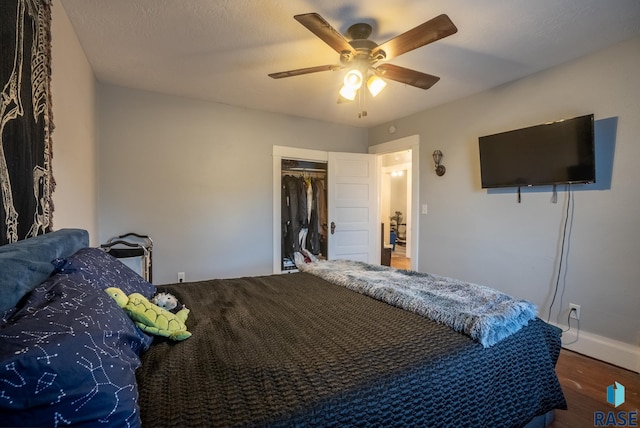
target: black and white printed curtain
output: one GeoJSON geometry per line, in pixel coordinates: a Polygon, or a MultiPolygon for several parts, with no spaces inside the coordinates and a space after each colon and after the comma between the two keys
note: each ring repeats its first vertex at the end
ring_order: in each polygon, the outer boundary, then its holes
{"type": "Polygon", "coordinates": [[[51,143],[52,121],[50,91],[51,37],[50,33],[51,19],[51,0],[0,0],[0,87],[1,93],[0,116],[0,195],[2,199],[0,206],[0,245],[42,234],[52,229],[52,195],[54,184],[51,169],[51,143]]]}

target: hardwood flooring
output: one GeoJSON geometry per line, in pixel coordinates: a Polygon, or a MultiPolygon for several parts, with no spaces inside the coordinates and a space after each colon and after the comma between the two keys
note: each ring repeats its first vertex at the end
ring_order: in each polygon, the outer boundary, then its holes
{"type": "Polygon", "coordinates": [[[408,270],[410,269],[410,259],[406,257],[406,248],[402,247],[403,246],[396,245],[396,249],[392,252],[391,259],[391,267],[408,270]]]}
{"type": "MultiPolygon", "coordinates": [[[[556,366],[556,371],[568,404],[568,410],[556,410],[554,421],[550,426],[554,428],[563,428],[594,427],[594,412],[599,411],[606,413],[611,412],[637,412],[640,407],[640,374],[596,360],[574,352],[563,349],[556,366]],[[616,381],[625,386],[625,402],[616,408],[607,403],[607,387],[616,381]]],[[[637,424],[628,426],[640,426],[640,417],[637,424]]]]}

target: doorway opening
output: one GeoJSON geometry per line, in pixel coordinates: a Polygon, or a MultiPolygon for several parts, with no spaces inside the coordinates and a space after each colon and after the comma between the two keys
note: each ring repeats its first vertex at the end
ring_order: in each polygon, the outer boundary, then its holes
{"type": "Polygon", "coordinates": [[[391,249],[391,266],[404,269],[418,270],[418,232],[419,220],[418,216],[419,190],[419,137],[415,135],[369,147],[369,153],[376,154],[379,183],[380,219],[382,231],[382,245],[391,249]]]}
{"type": "Polygon", "coordinates": [[[388,232],[382,237],[386,248],[391,248],[391,256],[390,263],[391,267],[403,269],[410,269],[410,261],[412,254],[412,241],[408,232],[412,226],[410,209],[412,196],[411,191],[412,168],[411,161],[412,153],[410,149],[380,155],[381,165],[380,215],[384,230],[388,232]]]}

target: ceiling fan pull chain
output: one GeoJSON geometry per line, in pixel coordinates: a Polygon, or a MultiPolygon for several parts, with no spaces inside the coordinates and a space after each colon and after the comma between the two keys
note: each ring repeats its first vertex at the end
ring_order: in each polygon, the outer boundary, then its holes
{"type": "Polygon", "coordinates": [[[365,108],[366,96],[366,91],[362,90],[358,92],[359,97],[358,99],[360,111],[358,114],[359,119],[367,116],[367,112],[365,108]]]}

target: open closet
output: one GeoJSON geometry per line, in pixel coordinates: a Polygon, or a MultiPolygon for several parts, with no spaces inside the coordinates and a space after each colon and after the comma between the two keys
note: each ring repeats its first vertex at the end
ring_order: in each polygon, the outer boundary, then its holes
{"type": "Polygon", "coordinates": [[[292,255],[303,248],[320,258],[358,260],[371,263],[380,263],[380,244],[377,238],[380,234],[379,217],[377,206],[377,179],[374,156],[370,154],[329,152],[280,146],[273,146],[273,253],[274,257],[273,268],[274,273],[297,272],[292,255]]]}
{"type": "Polygon", "coordinates": [[[326,186],[327,172],[327,163],[306,160],[288,159],[282,158],[281,166],[281,271],[295,270],[294,253],[307,251],[317,257],[324,259],[328,253],[328,219],[326,186]]]}

